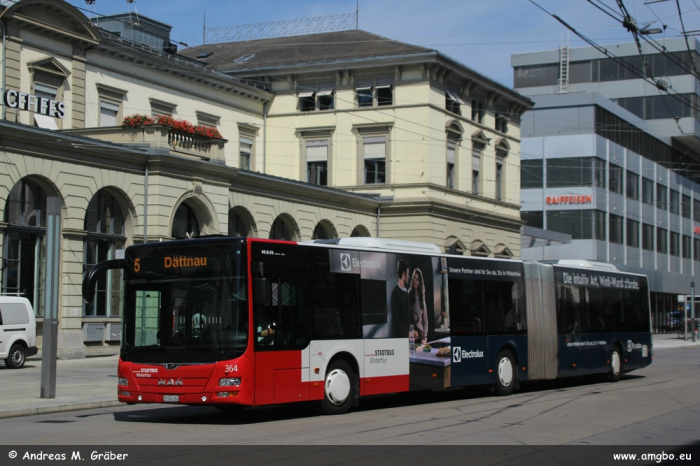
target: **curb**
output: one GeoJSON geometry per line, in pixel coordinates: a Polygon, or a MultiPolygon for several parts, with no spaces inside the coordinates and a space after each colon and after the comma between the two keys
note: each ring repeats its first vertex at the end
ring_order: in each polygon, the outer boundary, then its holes
{"type": "Polygon", "coordinates": [[[56,413],[73,411],[91,409],[111,407],[123,405],[127,405],[125,403],[114,400],[114,401],[91,402],[83,403],[79,403],[47,407],[34,408],[0,412],[0,419],[35,415],[56,413]]]}

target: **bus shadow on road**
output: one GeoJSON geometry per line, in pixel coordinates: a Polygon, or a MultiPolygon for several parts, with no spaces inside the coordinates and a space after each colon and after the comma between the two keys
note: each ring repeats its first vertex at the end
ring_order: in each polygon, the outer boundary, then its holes
{"type": "MultiPolygon", "coordinates": [[[[129,406],[114,414],[114,420],[118,422],[135,423],[202,425],[242,425],[319,417],[323,416],[319,402],[303,402],[293,404],[252,407],[237,413],[222,412],[211,406],[161,406],[152,408],[129,406]]],[[[388,395],[380,395],[363,398],[353,412],[361,412],[433,404],[473,399],[507,400],[511,397],[496,397],[491,386],[473,386],[471,387],[450,389],[435,391],[419,391],[388,395]]],[[[615,386],[601,376],[588,376],[522,383],[516,394],[530,394],[549,391],[563,391],[572,388],[601,386],[601,388],[615,386]]],[[[626,374],[622,380],[627,381],[646,378],[644,376],[626,374]]]]}
{"type": "MultiPolygon", "coordinates": [[[[240,425],[318,417],[323,416],[319,402],[302,402],[293,404],[252,407],[238,413],[222,412],[213,407],[203,406],[166,406],[149,408],[129,406],[113,414],[116,422],[133,422],[202,425],[240,425]]],[[[380,395],[363,398],[353,411],[357,412],[370,411],[379,409],[396,408],[490,396],[489,390],[481,387],[469,387],[443,390],[439,391],[412,392],[388,395],[380,395]]]]}

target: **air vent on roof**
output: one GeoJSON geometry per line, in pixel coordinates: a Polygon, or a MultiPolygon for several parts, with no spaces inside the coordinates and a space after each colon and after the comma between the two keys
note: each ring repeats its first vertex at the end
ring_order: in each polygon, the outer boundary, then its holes
{"type": "Polygon", "coordinates": [[[203,59],[208,57],[214,54],[212,53],[214,52],[206,52],[201,54],[196,57],[198,59],[203,59]]]}
{"type": "Polygon", "coordinates": [[[240,64],[244,63],[247,61],[251,59],[256,55],[254,54],[246,54],[248,55],[244,55],[234,60],[233,63],[240,64]]]}
{"type": "Polygon", "coordinates": [[[173,54],[177,52],[177,45],[172,43],[166,40],[163,44],[163,51],[166,53],[173,54]]]}

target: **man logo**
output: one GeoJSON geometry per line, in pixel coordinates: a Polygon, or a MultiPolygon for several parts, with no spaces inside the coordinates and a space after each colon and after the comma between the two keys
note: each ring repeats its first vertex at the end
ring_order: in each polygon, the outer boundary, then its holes
{"type": "Polygon", "coordinates": [[[345,253],[341,253],[340,256],[341,270],[344,271],[351,271],[351,259],[349,254],[345,253]]]}
{"type": "Polygon", "coordinates": [[[453,350],[453,362],[457,363],[461,362],[462,356],[462,354],[461,347],[454,347],[453,350]]]}

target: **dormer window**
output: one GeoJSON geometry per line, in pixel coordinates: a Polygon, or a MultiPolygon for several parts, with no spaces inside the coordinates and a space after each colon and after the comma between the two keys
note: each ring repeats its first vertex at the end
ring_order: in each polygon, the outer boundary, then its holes
{"type": "Polygon", "coordinates": [[[334,84],[329,82],[330,83],[308,84],[303,84],[299,86],[299,91],[298,95],[299,101],[299,110],[305,112],[319,110],[328,110],[334,108],[334,84]]]}
{"type": "Polygon", "coordinates": [[[358,107],[388,106],[393,105],[393,78],[370,78],[357,80],[356,89],[356,96],[358,107]]]}
{"type": "Polygon", "coordinates": [[[446,110],[461,116],[461,105],[464,105],[465,103],[459,96],[459,94],[455,92],[448,89],[446,92],[446,110]]]}
{"type": "Polygon", "coordinates": [[[505,114],[501,112],[497,112],[495,115],[495,127],[496,131],[503,133],[507,133],[508,129],[508,124],[509,118],[505,114]]]}
{"type": "Polygon", "coordinates": [[[481,101],[473,98],[472,103],[472,112],[471,117],[472,121],[482,124],[485,112],[484,107],[484,103],[481,101]]]}
{"type": "Polygon", "coordinates": [[[238,64],[242,64],[250,60],[251,59],[256,55],[254,54],[246,54],[234,60],[233,63],[238,64]]]}

